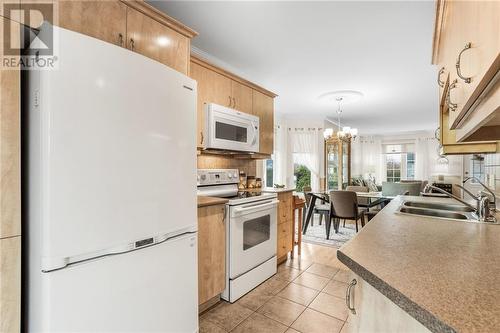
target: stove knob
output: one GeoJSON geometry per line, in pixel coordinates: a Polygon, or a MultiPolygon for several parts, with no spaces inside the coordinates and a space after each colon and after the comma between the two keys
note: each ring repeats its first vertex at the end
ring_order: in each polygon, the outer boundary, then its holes
{"type": "Polygon", "coordinates": [[[203,173],[200,177],[201,181],[205,181],[206,179],[206,175],[204,174],[203,173]]]}
{"type": "Polygon", "coordinates": [[[235,177],[233,178],[238,178],[238,174],[236,171],[233,176],[235,177]]]}
{"type": "Polygon", "coordinates": [[[228,174],[228,178],[230,179],[234,176],[232,174],[228,174]]]}

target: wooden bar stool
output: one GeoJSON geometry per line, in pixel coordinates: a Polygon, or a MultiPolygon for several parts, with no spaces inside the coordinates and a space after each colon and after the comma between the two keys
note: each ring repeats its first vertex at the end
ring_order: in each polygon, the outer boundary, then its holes
{"type": "Polygon", "coordinates": [[[293,206],[293,215],[292,238],[292,249],[291,256],[293,259],[295,245],[298,245],[298,254],[300,257],[301,253],[302,230],[303,213],[305,206],[306,201],[298,196],[299,195],[294,195],[293,206]],[[296,222],[298,222],[298,239],[299,240],[295,241],[296,222]],[[296,213],[298,210],[298,219],[296,219],[296,213]]]}

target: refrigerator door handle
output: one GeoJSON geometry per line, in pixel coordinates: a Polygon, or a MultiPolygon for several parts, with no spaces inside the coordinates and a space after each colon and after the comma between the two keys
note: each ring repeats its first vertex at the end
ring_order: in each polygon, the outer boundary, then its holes
{"type": "Polygon", "coordinates": [[[42,257],[42,272],[46,273],[62,269],[70,265],[114,255],[124,254],[133,251],[160,244],[168,240],[188,234],[197,232],[196,228],[189,227],[178,231],[145,238],[113,247],[74,256],[62,257],[42,257]]]}

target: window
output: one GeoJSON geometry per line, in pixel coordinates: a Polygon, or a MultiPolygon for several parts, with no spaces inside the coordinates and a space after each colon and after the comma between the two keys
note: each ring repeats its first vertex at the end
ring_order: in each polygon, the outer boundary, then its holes
{"type": "Polygon", "coordinates": [[[386,163],[387,181],[390,182],[399,182],[401,179],[401,155],[403,154],[386,154],[386,163]]]}
{"type": "Polygon", "coordinates": [[[297,192],[302,192],[304,187],[307,186],[311,187],[311,173],[309,169],[305,166],[304,165],[295,163],[294,165],[295,187],[297,192]]]}
{"type": "Polygon", "coordinates": [[[274,184],[274,174],[273,170],[274,166],[274,161],[271,159],[269,159],[265,161],[265,186],[270,187],[272,187],[274,184]]]}
{"type": "MultiPolygon", "coordinates": [[[[471,160],[471,166],[472,176],[477,178],[478,179],[482,182],[484,182],[485,174],[485,169],[484,156],[478,154],[474,154],[471,160]]],[[[473,179],[472,182],[476,184],[476,180],[473,179]]]]}
{"type": "Polygon", "coordinates": [[[406,179],[415,179],[415,153],[407,153],[406,156],[406,179]]]}

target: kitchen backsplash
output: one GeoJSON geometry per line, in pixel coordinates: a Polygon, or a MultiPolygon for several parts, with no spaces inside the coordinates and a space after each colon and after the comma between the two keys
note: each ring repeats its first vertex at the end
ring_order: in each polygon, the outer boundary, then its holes
{"type": "Polygon", "coordinates": [[[239,169],[239,171],[244,171],[248,175],[256,176],[256,166],[257,160],[247,159],[238,159],[231,156],[211,155],[198,155],[197,160],[197,165],[198,169],[239,169]]]}
{"type": "Polygon", "coordinates": [[[487,186],[494,190],[500,196],[500,154],[485,154],[485,161],[484,165],[485,171],[485,181],[487,186]]]}

